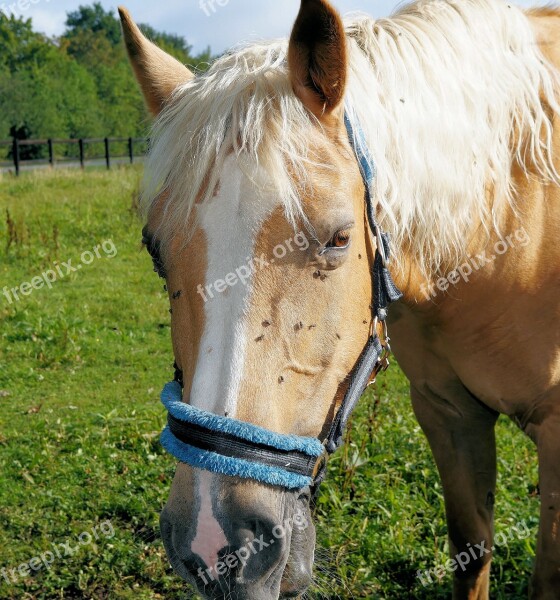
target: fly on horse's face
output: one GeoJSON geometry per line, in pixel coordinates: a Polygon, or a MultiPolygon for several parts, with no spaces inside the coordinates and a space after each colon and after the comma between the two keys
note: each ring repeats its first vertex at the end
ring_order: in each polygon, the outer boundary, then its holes
{"type": "MultiPolygon", "coordinates": [[[[306,116],[305,131],[299,131],[308,149],[305,182],[299,179],[294,165],[283,165],[298,193],[299,217],[290,220],[275,185],[274,174],[266,165],[258,166],[248,150],[236,148],[235,138],[206,173],[198,173],[200,184],[188,220],[163,243],[162,261],[171,303],[173,349],[184,379],[183,402],[209,413],[256,425],[278,433],[323,439],[347,385],[346,379],[367,339],[371,325],[371,264],[373,256],[364,208],[364,184],[345,128],[343,100],[346,77],[346,44],[342,21],[327,2],[304,0],[288,47],[288,69],[284,68],[285,85],[277,86],[287,98],[271,98],[267,110],[274,111],[280,101],[296,102],[306,116]]],[[[311,522],[309,489],[294,490],[197,469],[182,463],[177,468],[170,496],[161,518],[162,534],[171,563],[180,575],[191,580],[207,598],[264,598],[297,597],[310,584],[315,540],[311,522]]],[[[193,79],[191,73],[145,39],[125,11],[121,10],[124,34],[132,64],[152,112],[165,115],[180,110],[182,96],[189,94],[189,84],[171,96],[176,87],[193,79]]],[[[152,204],[146,231],[156,238],[165,229],[177,195],[169,185],[152,204]]],[[[163,139],[178,134],[160,125],[163,139]]],[[[167,152],[177,151],[170,142],[167,152]]]]}

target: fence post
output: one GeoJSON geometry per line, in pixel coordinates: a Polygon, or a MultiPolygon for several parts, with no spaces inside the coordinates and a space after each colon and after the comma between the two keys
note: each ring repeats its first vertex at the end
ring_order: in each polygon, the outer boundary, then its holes
{"type": "Polygon", "coordinates": [[[20,158],[19,145],[19,141],[15,136],[13,139],[13,157],[16,176],[19,176],[20,172],[20,158]]]}
{"type": "Polygon", "coordinates": [[[47,141],[48,146],[49,162],[50,166],[53,167],[54,165],[54,156],[53,145],[53,141],[50,137],[47,141]]]}
{"type": "Polygon", "coordinates": [[[128,148],[129,152],[130,164],[133,164],[134,157],[133,152],[133,139],[134,138],[130,137],[128,139],[128,148]]]}
{"type": "Polygon", "coordinates": [[[109,138],[105,137],[107,138],[104,138],[105,148],[105,156],[107,169],[110,169],[110,153],[109,142],[109,138]]]}
{"type": "Polygon", "coordinates": [[[79,155],[80,165],[83,170],[84,168],[84,141],[81,137],[78,141],[79,147],[79,155]]]}

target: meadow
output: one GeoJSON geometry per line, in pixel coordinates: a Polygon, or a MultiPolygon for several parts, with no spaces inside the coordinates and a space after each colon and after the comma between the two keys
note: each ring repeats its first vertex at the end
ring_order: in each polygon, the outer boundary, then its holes
{"type": "MultiPolygon", "coordinates": [[[[159,535],[158,518],[173,476],[174,460],[161,449],[158,438],[165,419],[158,392],[173,373],[167,296],[140,242],[141,224],[135,212],[142,167],[124,167],[110,171],[44,171],[0,178],[0,599],[189,599],[197,596],[171,572],[159,535]],[[50,286],[33,279],[51,271],[57,276],[50,286]]],[[[452,576],[443,569],[433,574],[448,559],[441,485],[428,446],[411,410],[406,379],[395,364],[363,398],[342,451],[331,461],[317,509],[318,537],[316,585],[308,597],[315,599],[449,599],[452,576]],[[430,568],[432,582],[416,577],[430,568]]],[[[532,445],[506,418],[498,423],[499,478],[496,499],[496,531],[499,535],[493,569],[492,598],[499,600],[525,599],[534,556],[539,507],[536,458],[532,445]]]]}

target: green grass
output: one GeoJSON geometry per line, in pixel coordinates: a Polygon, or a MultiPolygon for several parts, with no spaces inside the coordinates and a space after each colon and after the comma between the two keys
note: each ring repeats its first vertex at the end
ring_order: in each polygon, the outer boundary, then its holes
{"type": "MultiPolygon", "coordinates": [[[[158,516],[170,486],[175,463],[159,446],[158,437],[165,418],[157,397],[161,386],[170,377],[172,360],[167,297],[140,245],[140,228],[133,206],[141,174],[135,167],[111,171],[44,172],[0,179],[0,288],[12,288],[69,259],[78,264],[82,253],[109,239],[118,250],[114,258],[103,257],[53,284],[11,303],[0,293],[0,568],[13,569],[61,543],[79,544],[78,536],[109,520],[114,536],[100,535],[73,555],[56,558],[52,565],[8,584],[0,574],[0,599],[94,598],[99,599],[195,598],[192,592],[170,572],[158,531],[158,516]]],[[[427,443],[413,417],[404,376],[395,365],[365,397],[352,424],[351,440],[331,462],[318,507],[317,588],[309,595],[314,598],[442,599],[450,596],[450,576],[424,588],[416,577],[417,572],[446,563],[446,534],[441,486],[427,443]]],[[[496,531],[509,533],[513,524],[524,522],[532,533],[526,540],[516,536],[498,549],[493,568],[492,598],[503,600],[525,598],[533,559],[538,513],[538,499],[532,492],[537,481],[535,454],[531,445],[508,420],[499,420],[499,468],[496,531]]]]}

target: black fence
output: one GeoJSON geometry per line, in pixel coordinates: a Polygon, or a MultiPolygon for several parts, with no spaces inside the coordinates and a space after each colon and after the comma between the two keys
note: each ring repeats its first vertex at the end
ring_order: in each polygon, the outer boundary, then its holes
{"type": "Polygon", "coordinates": [[[23,167],[62,166],[79,166],[83,169],[86,164],[103,165],[109,170],[113,161],[121,164],[125,162],[132,164],[136,160],[144,157],[147,151],[148,140],[144,138],[107,138],[53,139],[34,139],[24,140],[16,139],[5,141],[0,141],[0,147],[8,147],[4,160],[0,159],[0,169],[13,167],[17,176],[23,167]]]}

